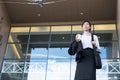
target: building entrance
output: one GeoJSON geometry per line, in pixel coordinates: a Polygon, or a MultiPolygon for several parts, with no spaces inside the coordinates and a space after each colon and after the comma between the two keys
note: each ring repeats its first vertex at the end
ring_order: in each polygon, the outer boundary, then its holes
{"type": "MultiPolygon", "coordinates": [[[[15,27],[11,27],[10,34],[9,36],[4,59],[1,72],[1,80],[74,80],[75,68],[76,68],[75,55],[71,57],[68,53],[68,48],[72,40],[73,41],[74,40],[74,36],[78,33],[82,33],[82,29],[80,25],[79,24],[77,25],[67,25],[47,26],[41,26],[15,27]]],[[[119,80],[120,78],[120,58],[118,44],[118,39],[115,24],[100,24],[98,25],[92,25],[92,32],[94,32],[94,34],[98,36],[100,42],[101,52],[100,57],[101,55],[103,65],[101,70],[97,70],[97,80],[119,80]]]]}

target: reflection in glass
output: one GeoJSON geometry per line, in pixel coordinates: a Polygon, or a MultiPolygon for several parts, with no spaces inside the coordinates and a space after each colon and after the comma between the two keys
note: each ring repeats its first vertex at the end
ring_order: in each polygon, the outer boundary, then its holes
{"type": "Polygon", "coordinates": [[[22,80],[22,74],[20,73],[2,73],[2,74],[1,78],[2,76],[1,80],[22,80]]]}
{"type": "Polygon", "coordinates": [[[102,44],[101,47],[102,45],[101,50],[101,54],[100,54],[103,59],[113,59],[111,58],[116,59],[114,58],[118,59],[119,57],[119,51],[117,42],[106,42],[104,43],[100,43],[102,44]]]}
{"type": "Polygon", "coordinates": [[[51,31],[55,33],[57,32],[58,33],[64,32],[65,33],[71,32],[71,26],[69,25],[64,25],[62,26],[51,26],[51,31]]]}
{"type": "Polygon", "coordinates": [[[51,29],[51,34],[52,34],[51,38],[51,42],[70,42],[71,38],[71,26],[52,26],[51,29]]]}
{"type": "Polygon", "coordinates": [[[48,42],[49,40],[49,35],[47,34],[38,34],[40,35],[36,34],[37,35],[33,34],[35,35],[31,34],[30,37],[30,42],[38,43],[39,41],[39,43],[44,42],[48,42]]]}
{"type": "MultiPolygon", "coordinates": [[[[6,50],[2,69],[1,78],[3,80],[74,80],[75,71],[76,67],[75,56],[77,55],[71,56],[68,53],[68,49],[70,45],[71,41],[73,41],[76,34],[78,33],[82,33],[82,29],[81,25],[77,24],[79,25],[73,25],[45,26],[41,26],[21,27],[12,27],[10,32],[9,39],[6,50]]],[[[102,59],[103,63],[103,67],[101,70],[97,70],[97,80],[107,80],[120,79],[119,72],[120,72],[119,68],[120,62],[119,64],[120,58],[118,44],[118,38],[117,36],[115,24],[104,24],[99,25],[92,25],[92,34],[94,31],[94,34],[98,36],[100,43],[101,49],[101,53],[100,55],[102,59]]]]}
{"type": "Polygon", "coordinates": [[[42,26],[44,27],[32,27],[31,29],[30,42],[36,42],[34,43],[39,42],[48,42],[49,41],[49,37],[50,27],[46,26],[42,26]]]}
{"type": "Polygon", "coordinates": [[[82,31],[82,26],[80,25],[72,25],[72,32],[73,34],[77,34],[80,33],[81,35],[82,31]]]}
{"type": "Polygon", "coordinates": [[[32,26],[31,28],[31,32],[35,34],[41,34],[41,32],[44,33],[48,33],[50,30],[50,26],[35,26],[37,27],[32,26]]]}
{"type": "Polygon", "coordinates": [[[71,59],[70,66],[71,67],[70,72],[71,70],[70,74],[71,76],[70,75],[71,79],[72,80],[74,80],[75,75],[76,65],[75,59],[71,59]]]}
{"type": "Polygon", "coordinates": [[[25,65],[26,63],[26,69],[24,73],[24,78],[25,76],[24,80],[45,80],[46,72],[47,63],[48,49],[48,43],[41,43],[43,44],[36,43],[31,43],[29,44],[28,53],[26,55],[26,60],[25,65]]]}
{"type": "Polygon", "coordinates": [[[48,48],[47,47],[46,48],[41,46],[41,44],[31,44],[34,45],[34,47],[29,47],[29,50],[28,50],[29,52],[26,55],[27,60],[30,60],[31,63],[33,61],[36,60],[36,61],[39,61],[39,60],[47,58],[48,55],[48,48]],[[36,46],[36,47],[35,46],[36,46]],[[40,47],[39,47],[40,46],[40,47]]]}
{"type": "Polygon", "coordinates": [[[25,62],[26,66],[26,68],[24,72],[24,78],[25,76],[24,80],[45,80],[46,74],[46,70],[47,60],[45,59],[43,60],[41,60],[33,62],[25,62]]]}
{"type": "Polygon", "coordinates": [[[94,30],[97,31],[111,31],[112,29],[112,31],[116,30],[116,28],[115,24],[97,24],[99,25],[94,25],[94,30]]]}
{"type": "Polygon", "coordinates": [[[3,62],[2,71],[1,69],[2,73],[1,76],[1,80],[22,80],[22,74],[24,70],[24,65],[25,65],[23,61],[21,60],[6,60],[3,62]]]}
{"type": "Polygon", "coordinates": [[[52,42],[70,42],[71,40],[71,35],[70,34],[66,34],[62,33],[63,34],[52,34],[51,41],[52,42]]]}
{"type": "MultiPolygon", "coordinates": [[[[53,48],[49,48],[49,57],[47,58],[52,58],[58,60],[56,59],[63,58],[61,59],[70,58],[69,54],[68,53],[68,48],[66,47],[56,48],[58,47],[51,47],[53,48]]],[[[58,45],[59,45],[59,44],[58,43],[58,45]]]]}
{"type": "Polygon", "coordinates": [[[10,43],[12,44],[7,44],[6,52],[5,55],[5,59],[24,59],[24,56],[26,52],[27,46],[27,44],[24,44],[20,43],[22,44],[18,44],[10,43]]]}
{"type": "Polygon", "coordinates": [[[70,80],[70,55],[68,53],[68,47],[69,45],[65,43],[61,44],[62,43],[58,44],[60,43],[53,44],[55,43],[51,44],[50,48],[49,49],[48,63],[47,74],[46,80],[70,80]]]}
{"type": "Polygon", "coordinates": [[[8,42],[27,42],[28,41],[29,27],[12,27],[10,33],[9,37],[8,42]]]}
{"type": "Polygon", "coordinates": [[[70,65],[69,61],[71,60],[68,59],[60,59],[58,60],[60,61],[56,61],[59,59],[52,59],[53,60],[49,59],[48,62],[47,75],[46,80],[70,80],[70,65]]]}

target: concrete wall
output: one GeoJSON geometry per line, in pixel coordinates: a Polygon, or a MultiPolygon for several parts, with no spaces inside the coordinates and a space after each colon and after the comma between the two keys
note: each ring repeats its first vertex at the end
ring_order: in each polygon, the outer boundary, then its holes
{"type": "Polygon", "coordinates": [[[0,20],[2,17],[2,22],[0,22],[0,35],[2,36],[0,48],[0,69],[1,67],[1,66],[3,59],[6,46],[6,44],[9,32],[10,26],[10,21],[5,7],[3,4],[0,4],[0,20]]]}
{"type": "MultiPolygon", "coordinates": [[[[117,0],[117,27],[118,33],[119,43],[119,47],[120,45],[120,0],[117,0]]],[[[120,49],[119,50],[120,52],[120,49]]]]}

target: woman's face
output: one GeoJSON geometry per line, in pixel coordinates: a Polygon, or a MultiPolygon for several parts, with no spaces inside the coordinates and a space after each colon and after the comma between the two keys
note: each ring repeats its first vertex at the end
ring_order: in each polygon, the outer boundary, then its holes
{"type": "Polygon", "coordinates": [[[91,27],[89,23],[88,22],[84,22],[84,24],[82,26],[83,30],[86,31],[90,31],[91,27]]]}

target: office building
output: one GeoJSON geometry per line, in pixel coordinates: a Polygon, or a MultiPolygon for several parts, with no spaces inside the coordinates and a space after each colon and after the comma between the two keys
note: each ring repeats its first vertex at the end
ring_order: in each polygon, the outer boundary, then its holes
{"type": "Polygon", "coordinates": [[[83,20],[87,20],[91,21],[92,25],[92,33],[96,34],[98,36],[100,43],[101,49],[101,53],[100,55],[102,59],[102,63],[103,63],[102,69],[98,70],[97,71],[96,76],[97,80],[120,80],[120,47],[119,49],[120,43],[120,7],[120,0],[89,0],[91,1],[83,0],[43,0],[43,2],[39,0],[39,4],[36,0],[35,1],[31,0],[0,0],[0,70],[1,68],[0,80],[74,80],[75,68],[76,68],[75,55],[71,57],[68,53],[68,49],[70,44],[74,39],[75,34],[80,33],[82,33],[81,23],[83,20]],[[15,1],[19,1],[20,2],[15,2],[15,1]]]}

